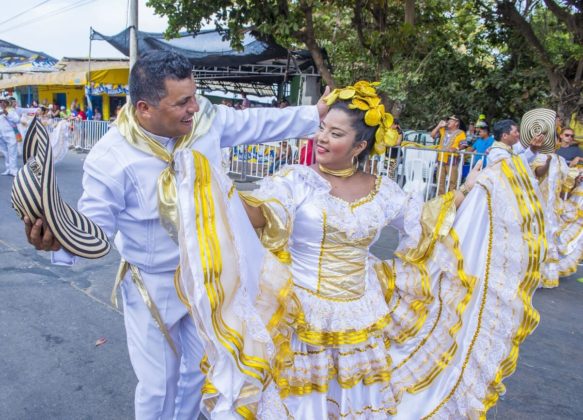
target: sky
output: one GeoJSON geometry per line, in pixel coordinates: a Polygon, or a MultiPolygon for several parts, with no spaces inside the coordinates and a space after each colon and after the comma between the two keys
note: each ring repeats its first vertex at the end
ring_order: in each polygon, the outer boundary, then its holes
{"type": "MultiPolygon", "coordinates": [[[[44,52],[57,59],[64,57],[87,57],[89,53],[89,39],[90,27],[105,35],[114,35],[125,29],[128,24],[127,16],[128,0],[2,0],[0,19],[0,39],[30,50],[44,52]]],[[[163,32],[167,25],[167,19],[154,14],[153,9],[146,7],[146,0],[138,0],[138,25],[140,30],[152,32],[163,32]]],[[[92,41],[92,57],[123,57],[123,55],[105,41],[92,41]]]]}

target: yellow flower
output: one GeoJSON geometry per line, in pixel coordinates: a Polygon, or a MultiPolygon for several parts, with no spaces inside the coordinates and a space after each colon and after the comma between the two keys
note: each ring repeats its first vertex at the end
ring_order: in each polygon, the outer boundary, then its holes
{"type": "Polygon", "coordinates": [[[364,119],[365,123],[369,126],[376,126],[380,124],[382,116],[383,116],[378,108],[370,108],[366,113],[364,119]]]}
{"type": "Polygon", "coordinates": [[[353,98],[352,103],[348,105],[349,110],[350,109],[358,109],[364,111],[368,111],[370,107],[369,106],[366,102],[361,99],[357,98],[353,98]]]}
{"type": "Polygon", "coordinates": [[[390,129],[385,132],[384,145],[388,147],[391,147],[396,145],[397,144],[398,136],[399,136],[398,132],[394,129],[390,129]]]}
{"type": "Polygon", "coordinates": [[[339,95],[338,95],[340,99],[345,100],[347,100],[352,98],[355,96],[356,92],[353,88],[349,87],[340,91],[339,95]]]}
{"type": "Polygon", "coordinates": [[[338,97],[340,90],[338,89],[334,89],[325,99],[327,105],[330,106],[335,102],[338,97]]]}
{"type": "Polygon", "coordinates": [[[386,148],[382,142],[375,142],[373,149],[373,154],[382,155],[384,155],[386,151],[386,148]]]}

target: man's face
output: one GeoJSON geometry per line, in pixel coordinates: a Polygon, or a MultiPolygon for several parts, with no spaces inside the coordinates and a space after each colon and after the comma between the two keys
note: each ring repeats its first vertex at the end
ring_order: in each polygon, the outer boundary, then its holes
{"type": "Polygon", "coordinates": [[[453,119],[454,118],[449,118],[447,121],[447,129],[450,130],[454,130],[458,128],[459,126],[459,120],[453,119]]]}
{"type": "Polygon", "coordinates": [[[560,136],[561,143],[561,147],[567,147],[571,146],[574,142],[574,131],[569,129],[567,129],[562,132],[560,136]]]}
{"type": "Polygon", "coordinates": [[[519,141],[520,137],[520,133],[518,129],[518,127],[513,125],[509,133],[504,133],[502,136],[502,142],[506,144],[511,146],[515,144],[519,141]]]}
{"type": "Polygon", "coordinates": [[[161,99],[157,105],[153,105],[140,100],[137,105],[140,121],[144,126],[145,129],[157,135],[173,138],[188,134],[192,130],[193,124],[193,116],[200,109],[195,97],[196,85],[192,77],[180,80],[165,79],[166,96],[161,99]]]}
{"type": "Polygon", "coordinates": [[[483,128],[478,128],[478,136],[483,139],[487,139],[489,136],[489,131],[483,128]]]}

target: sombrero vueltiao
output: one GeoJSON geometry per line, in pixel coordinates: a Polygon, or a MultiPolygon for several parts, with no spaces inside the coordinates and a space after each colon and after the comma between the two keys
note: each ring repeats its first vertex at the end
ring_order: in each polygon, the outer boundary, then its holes
{"type": "Polygon", "coordinates": [[[36,116],[32,122],[26,134],[23,146],[23,155],[24,165],[18,172],[13,182],[11,195],[12,205],[20,217],[28,216],[33,223],[37,218],[44,217],[53,234],[63,248],[73,254],[86,258],[98,258],[107,254],[110,250],[110,245],[106,235],[101,228],[85,216],[73,209],[61,199],[57,186],[53,164],[52,153],[48,133],[36,116]]]}
{"type": "Polygon", "coordinates": [[[540,134],[544,134],[544,141],[542,147],[537,151],[546,154],[555,152],[556,120],[556,112],[552,110],[543,108],[537,108],[525,113],[522,119],[520,127],[520,141],[523,147],[528,148],[533,138],[540,134]]]}

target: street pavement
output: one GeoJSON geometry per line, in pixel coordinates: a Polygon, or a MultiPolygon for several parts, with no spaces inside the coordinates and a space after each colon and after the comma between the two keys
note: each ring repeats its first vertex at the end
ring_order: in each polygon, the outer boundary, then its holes
{"type": "MultiPolygon", "coordinates": [[[[3,176],[0,180],[0,384],[0,419],[131,419],[133,415],[133,394],[137,382],[128,358],[122,312],[110,305],[110,295],[119,259],[116,251],[97,261],[82,261],[74,267],[51,266],[49,254],[35,251],[26,241],[23,226],[10,205],[10,187],[12,178],[3,176]]],[[[576,281],[583,276],[583,270],[580,266],[578,272],[570,277],[562,280],[560,288],[536,291],[534,304],[541,314],[541,324],[521,348],[518,371],[504,382],[509,390],[499,403],[489,412],[489,419],[583,419],[583,400],[580,396],[583,383],[583,284],[576,281]]],[[[87,155],[70,152],[56,168],[61,196],[74,206],[81,193],[82,162],[87,155]]],[[[372,250],[380,258],[389,258],[396,244],[396,234],[387,229],[372,250]]],[[[241,189],[253,188],[250,183],[238,183],[241,189]]],[[[0,168],[4,168],[4,161],[0,158],[0,168]]]]}

